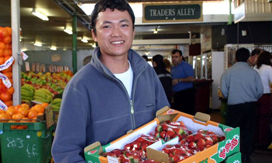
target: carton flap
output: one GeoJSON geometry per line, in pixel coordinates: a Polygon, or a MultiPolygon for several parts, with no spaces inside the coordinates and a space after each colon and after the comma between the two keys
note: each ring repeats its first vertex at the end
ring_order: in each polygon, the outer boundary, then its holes
{"type": "Polygon", "coordinates": [[[167,154],[165,153],[163,153],[159,151],[155,150],[151,148],[147,148],[146,151],[147,149],[147,155],[148,159],[152,159],[156,161],[161,162],[169,163],[169,158],[167,154]]]}
{"type": "Polygon", "coordinates": [[[157,117],[161,114],[165,112],[170,109],[168,106],[166,106],[156,112],[156,117],[157,117]]]}
{"type": "MultiPolygon", "coordinates": [[[[97,142],[94,143],[84,148],[84,152],[87,152],[97,147],[101,146],[101,143],[97,141],[97,142]]],[[[99,153],[102,152],[102,148],[100,148],[99,151],[99,153]],[[101,150],[101,151],[100,152],[100,150],[101,150]]]]}
{"type": "Polygon", "coordinates": [[[210,121],[210,115],[204,113],[198,112],[197,112],[194,117],[196,119],[201,121],[206,122],[210,121]]]}

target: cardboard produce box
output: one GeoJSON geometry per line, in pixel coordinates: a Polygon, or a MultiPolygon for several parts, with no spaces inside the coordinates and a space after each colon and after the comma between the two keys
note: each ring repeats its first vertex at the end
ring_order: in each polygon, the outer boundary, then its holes
{"type": "MultiPolygon", "coordinates": [[[[152,132],[157,126],[157,125],[169,120],[174,121],[180,121],[184,122],[185,126],[194,133],[201,129],[205,130],[209,130],[220,136],[225,136],[225,140],[222,141],[202,151],[195,154],[180,162],[181,163],[214,163],[221,162],[225,160],[229,163],[241,162],[241,154],[239,153],[240,147],[240,141],[239,137],[240,129],[238,128],[233,128],[211,121],[210,120],[210,116],[202,113],[198,113],[194,116],[190,115],[165,107],[158,111],[154,120],[125,135],[114,141],[108,144],[102,146],[98,141],[84,148],[85,159],[87,162],[98,163],[106,163],[119,162],[118,158],[110,157],[105,157],[105,153],[111,151],[115,149],[123,149],[125,145],[133,141],[143,134],[148,134],[152,132]]],[[[175,138],[167,142],[161,141],[156,142],[151,145],[147,147],[147,158],[154,160],[158,162],[169,162],[169,158],[167,154],[161,152],[162,148],[167,144],[172,143],[177,143],[179,138],[175,138]]]]}

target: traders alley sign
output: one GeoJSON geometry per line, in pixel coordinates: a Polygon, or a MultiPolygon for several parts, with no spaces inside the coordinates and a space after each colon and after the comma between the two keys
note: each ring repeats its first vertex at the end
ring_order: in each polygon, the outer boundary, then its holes
{"type": "Polygon", "coordinates": [[[202,8],[202,2],[192,2],[190,3],[173,3],[167,4],[162,3],[158,4],[159,3],[153,4],[143,4],[143,23],[156,22],[180,22],[199,21],[203,21],[202,8]]]}

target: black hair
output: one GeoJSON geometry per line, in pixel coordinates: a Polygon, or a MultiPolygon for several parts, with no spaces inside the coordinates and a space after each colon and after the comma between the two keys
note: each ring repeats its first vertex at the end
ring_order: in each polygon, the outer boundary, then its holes
{"type": "Polygon", "coordinates": [[[250,54],[249,50],[245,48],[241,48],[237,50],[236,53],[236,58],[237,62],[247,62],[248,58],[249,58],[250,54]]]}
{"type": "Polygon", "coordinates": [[[252,49],[251,56],[258,55],[259,55],[262,50],[258,48],[255,48],[253,51],[252,49]]]}
{"type": "Polygon", "coordinates": [[[135,16],[133,11],[131,7],[126,0],[99,0],[101,1],[97,2],[91,15],[91,26],[94,31],[95,35],[96,33],[96,27],[95,27],[98,14],[101,12],[103,12],[108,8],[114,11],[114,9],[116,9],[120,11],[128,11],[129,15],[130,14],[133,24],[133,30],[134,28],[135,20],[135,16]]]}
{"type": "Polygon", "coordinates": [[[258,57],[256,62],[257,68],[258,70],[262,65],[263,64],[267,65],[272,66],[271,59],[272,58],[271,53],[267,52],[268,51],[264,51],[260,53],[258,57]]]}
{"type": "Polygon", "coordinates": [[[181,57],[182,55],[182,51],[177,49],[173,49],[175,50],[172,50],[171,54],[174,54],[178,52],[180,55],[181,57]]]}
{"type": "Polygon", "coordinates": [[[158,54],[152,57],[152,61],[156,63],[157,65],[158,66],[153,68],[157,71],[155,72],[166,73],[168,72],[168,70],[167,72],[165,64],[163,60],[164,59],[162,55],[158,54]]]}
{"type": "Polygon", "coordinates": [[[142,55],[143,58],[147,61],[148,61],[148,56],[146,55],[142,55]]]}

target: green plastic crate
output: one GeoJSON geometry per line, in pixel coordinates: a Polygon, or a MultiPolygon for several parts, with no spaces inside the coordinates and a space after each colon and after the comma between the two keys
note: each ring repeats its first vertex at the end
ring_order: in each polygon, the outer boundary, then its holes
{"type": "Polygon", "coordinates": [[[52,132],[54,127],[52,126],[48,129],[46,129],[46,122],[36,122],[34,123],[0,123],[0,128],[1,150],[1,155],[2,163],[47,163],[50,161],[51,157],[52,136],[52,132]],[[10,129],[10,125],[26,125],[29,127],[26,129],[22,129],[18,130],[16,129],[10,129]]]}

